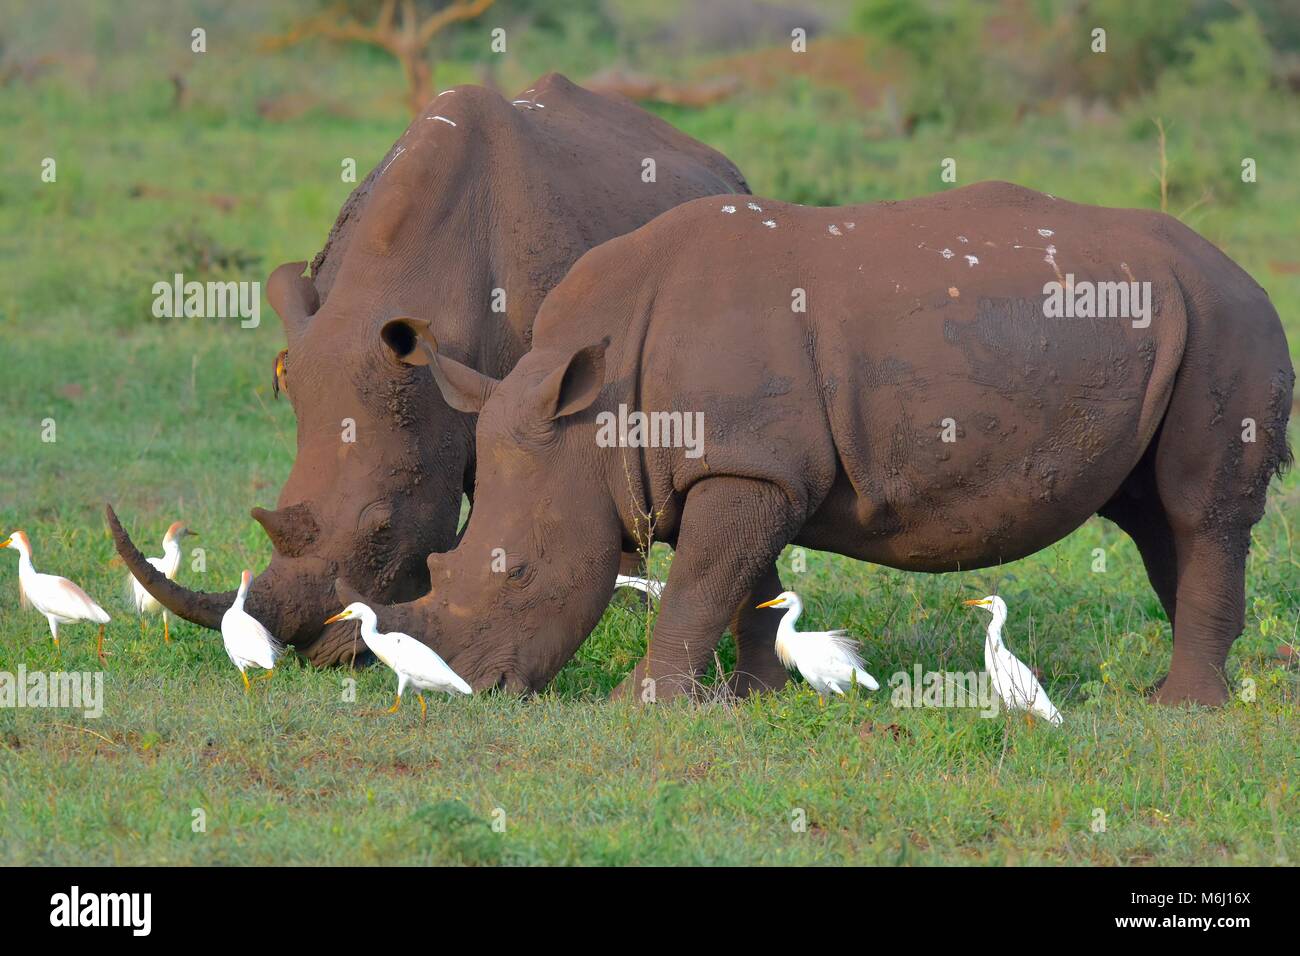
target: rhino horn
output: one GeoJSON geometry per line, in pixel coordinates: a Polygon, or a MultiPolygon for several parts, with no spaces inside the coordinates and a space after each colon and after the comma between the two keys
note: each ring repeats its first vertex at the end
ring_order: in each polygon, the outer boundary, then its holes
{"type": "Polygon", "coordinates": [[[251,515],[265,530],[276,552],[287,557],[298,557],[306,553],[319,537],[320,529],[310,507],[305,503],[300,503],[280,509],[269,510],[258,507],[251,510],[251,515]]]}
{"type": "Polygon", "coordinates": [[[220,629],[222,615],[233,604],[235,591],[213,593],[190,590],[169,580],[148,562],[147,558],[138,550],[119,521],[111,505],[106,505],[106,515],[116,549],[132,575],[156,600],[170,611],[187,620],[211,629],[220,629]]]}

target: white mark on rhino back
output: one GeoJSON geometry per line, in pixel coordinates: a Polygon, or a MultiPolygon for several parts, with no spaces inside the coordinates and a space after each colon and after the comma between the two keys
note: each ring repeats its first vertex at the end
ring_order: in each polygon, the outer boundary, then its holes
{"type": "Polygon", "coordinates": [[[382,177],[389,167],[406,151],[406,147],[398,147],[389,161],[380,172],[380,177],[382,177]]]}

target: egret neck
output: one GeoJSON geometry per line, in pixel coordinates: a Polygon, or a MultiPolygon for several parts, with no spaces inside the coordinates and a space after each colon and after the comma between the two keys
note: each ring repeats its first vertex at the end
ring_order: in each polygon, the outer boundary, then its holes
{"type": "Polygon", "coordinates": [[[170,579],[174,578],[178,571],[181,559],[181,551],[179,541],[173,538],[164,539],[163,570],[164,576],[170,579]]]}
{"type": "Polygon", "coordinates": [[[360,621],[360,632],[365,643],[385,664],[391,666],[390,662],[392,655],[388,652],[395,642],[386,634],[379,633],[377,627],[377,617],[374,611],[368,605],[357,609],[356,613],[360,621]]]}
{"type": "Polygon", "coordinates": [[[15,535],[13,540],[18,545],[19,559],[18,569],[20,581],[30,578],[37,573],[34,567],[29,544],[24,537],[15,535]]]}
{"type": "Polygon", "coordinates": [[[1006,619],[1006,611],[1001,607],[994,605],[991,610],[992,617],[987,629],[986,646],[991,650],[1002,647],[1002,628],[1006,619]]]}
{"type": "Polygon", "coordinates": [[[775,649],[779,659],[788,670],[795,665],[787,642],[797,634],[795,625],[802,613],[803,608],[801,599],[796,595],[791,595],[789,606],[779,621],[775,643],[775,649]]]}

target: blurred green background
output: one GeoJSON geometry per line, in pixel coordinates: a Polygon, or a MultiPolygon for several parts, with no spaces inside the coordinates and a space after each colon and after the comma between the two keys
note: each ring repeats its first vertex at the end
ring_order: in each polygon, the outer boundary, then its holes
{"type": "MultiPolygon", "coordinates": [[[[264,695],[247,701],[213,634],[183,624],[170,648],[137,633],[100,510],[111,499],[150,553],[176,516],[202,531],[208,571],[181,573],[186,584],[219,591],[269,559],[269,545],[247,509],[273,504],[294,456],[293,410],[271,397],[270,365],[284,338],[268,304],[255,331],[230,320],[153,318],[153,283],[171,278],[261,280],[279,263],[313,256],[350,191],[339,164],[353,157],[361,179],[407,125],[412,92],[474,81],[514,94],[551,69],[598,89],[620,90],[736,161],[757,194],[808,204],[848,204],[941,191],[941,161],[956,159],[958,185],[1001,178],[1080,202],[1166,209],[1225,250],[1268,289],[1300,362],[1300,10],[1295,0],[829,0],[825,3],[661,0],[499,0],[400,57],[400,37],[380,29],[377,44],[328,37],[345,26],[382,27],[382,2],[0,2],[0,526],[29,531],[39,568],[73,576],[114,614],[106,718],[82,728],[79,717],[0,708],[0,862],[1277,862],[1297,858],[1296,643],[1300,479],[1276,481],[1251,550],[1247,627],[1230,664],[1258,693],[1218,714],[1150,709],[1140,691],[1168,665],[1168,625],[1126,537],[1098,518],[1064,543],[1009,568],[944,576],[909,575],[815,554],[802,578],[781,567],[809,603],[809,626],[843,626],[867,638],[866,660],[879,678],[923,660],[927,667],[980,668],[983,621],[955,609],[960,599],[997,590],[1009,598],[1011,646],[1036,664],[1068,723],[1058,734],[956,712],[893,710],[884,694],[820,707],[801,686],[737,708],[676,706],[637,716],[603,700],[645,647],[637,610],[617,605],[540,702],[488,698],[431,708],[429,727],[364,711],[390,700],[392,676],[376,668],[358,676],[361,704],[340,702],[340,675],[288,662],[264,695]],[[513,840],[497,844],[483,822],[495,805],[509,806],[513,840]],[[810,807],[814,835],[791,839],[789,807],[810,807]],[[211,810],[212,839],[191,839],[191,807],[211,810]],[[1096,806],[1108,811],[1111,835],[1085,835],[1096,806]],[[1090,573],[1094,547],[1109,554],[1107,574],[1090,573]],[[493,29],[505,29],[506,52],[491,53],[493,29]],[[191,51],[193,29],[206,30],[206,53],[191,51]],[[791,50],[793,29],[807,30],[806,52],[791,50]],[[57,181],[41,181],[44,159],[57,161],[57,181]],[[45,419],[56,421],[58,441],[40,441],[45,419]],[[1258,181],[1242,182],[1242,160],[1254,160],[1258,181]]],[[[42,620],[17,608],[13,555],[0,553],[0,669],[57,667],[42,620]]],[[[62,666],[93,667],[92,634],[68,630],[62,666]]],[[[446,3],[412,4],[421,25],[446,3]]]]}

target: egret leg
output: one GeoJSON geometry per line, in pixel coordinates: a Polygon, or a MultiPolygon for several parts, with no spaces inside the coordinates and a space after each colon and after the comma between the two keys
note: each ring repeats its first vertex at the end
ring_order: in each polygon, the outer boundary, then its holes
{"type": "Polygon", "coordinates": [[[168,612],[164,610],[162,613],[164,625],[164,640],[165,644],[170,644],[169,627],[169,617],[168,612]]]}
{"type": "Polygon", "coordinates": [[[248,694],[251,689],[251,685],[245,671],[241,669],[240,673],[245,687],[245,693],[248,694]]]}
{"type": "Polygon", "coordinates": [[[255,679],[262,680],[269,680],[273,677],[274,669],[268,669],[260,675],[255,679]]]}
{"type": "Polygon", "coordinates": [[[139,620],[140,634],[143,639],[146,635],[146,629],[145,622],[143,614],[141,614],[138,619],[139,620]]]}
{"type": "Polygon", "coordinates": [[[698,689],[698,680],[711,661],[719,639],[740,602],[751,593],[803,521],[806,502],[791,500],[781,488],[767,481],[719,475],[699,481],[689,490],[681,519],[676,552],[646,656],[616,690],[616,696],[633,695],[639,701],[662,700],[698,689]],[[719,540],[718,528],[727,528],[727,534],[719,540]]]}
{"type": "Polygon", "coordinates": [[[421,693],[416,693],[421,707],[422,722],[427,719],[427,707],[425,699],[421,693]]]}
{"type": "Polygon", "coordinates": [[[386,711],[386,713],[392,714],[397,712],[400,707],[401,703],[401,696],[397,694],[396,700],[393,706],[386,711]]]}
{"type": "Polygon", "coordinates": [[[58,628],[56,620],[52,617],[48,617],[47,620],[51,631],[53,642],[57,651],[59,651],[59,647],[58,628]]]}
{"type": "Polygon", "coordinates": [[[97,655],[102,665],[106,665],[106,658],[103,649],[103,642],[105,631],[105,625],[101,624],[98,629],[97,642],[96,647],[97,655]]]}

